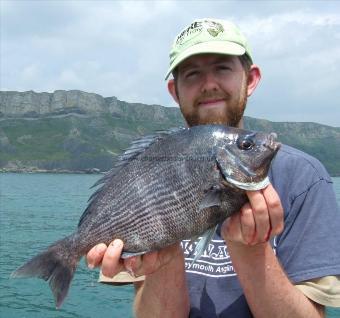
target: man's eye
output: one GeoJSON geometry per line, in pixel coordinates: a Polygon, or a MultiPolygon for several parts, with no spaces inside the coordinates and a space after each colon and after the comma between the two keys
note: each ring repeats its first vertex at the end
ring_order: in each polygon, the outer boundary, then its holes
{"type": "Polygon", "coordinates": [[[231,69],[232,68],[228,65],[218,65],[218,70],[224,71],[225,70],[230,71],[231,69]]]}
{"type": "Polygon", "coordinates": [[[198,74],[198,71],[190,71],[186,73],[185,76],[187,78],[193,77],[198,74]]]}

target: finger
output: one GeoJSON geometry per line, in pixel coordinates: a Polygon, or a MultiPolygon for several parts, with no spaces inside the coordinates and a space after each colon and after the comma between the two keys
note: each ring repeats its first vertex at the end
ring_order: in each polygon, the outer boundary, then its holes
{"type": "Polygon", "coordinates": [[[267,205],[269,212],[271,227],[271,235],[269,236],[274,236],[279,234],[283,231],[284,223],[284,213],[280,198],[278,194],[271,184],[268,187],[263,190],[263,192],[267,205]]]}
{"type": "Polygon", "coordinates": [[[178,262],[176,261],[180,258],[182,261],[184,256],[180,243],[176,243],[162,249],[158,251],[150,252],[142,255],[141,260],[141,265],[136,271],[137,276],[143,275],[147,275],[151,274],[170,262],[173,261],[178,262]]]}
{"type": "Polygon", "coordinates": [[[239,212],[234,214],[224,221],[221,228],[221,234],[224,239],[224,240],[228,240],[238,242],[243,242],[243,238],[242,233],[240,219],[240,214],[239,212]]]}
{"type": "Polygon", "coordinates": [[[131,275],[136,277],[141,276],[140,272],[142,272],[142,257],[140,256],[136,256],[134,257],[130,257],[126,259],[124,259],[124,266],[126,269],[130,274],[131,275]]]}
{"type": "Polygon", "coordinates": [[[246,203],[242,208],[241,210],[240,219],[241,228],[243,240],[248,244],[249,244],[253,241],[256,234],[256,227],[252,209],[249,203],[246,203]]]}
{"type": "Polygon", "coordinates": [[[99,266],[102,260],[107,247],[104,243],[100,243],[94,247],[87,253],[86,257],[87,263],[89,268],[93,269],[94,267],[99,266]]]}
{"type": "Polygon", "coordinates": [[[263,191],[248,191],[247,194],[253,213],[255,223],[256,233],[252,243],[259,243],[267,241],[268,234],[271,228],[269,213],[266,201],[262,192],[263,191]]]}
{"type": "Polygon", "coordinates": [[[120,258],[123,247],[123,243],[120,239],[116,239],[109,245],[104,255],[102,262],[102,271],[103,275],[110,277],[112,277],[116,274],[122,269],[122,265],[120,261],[120,258]]]}
{"type": "Polygon", "coordinates": [[[156,271],[160,266],[160,259],[158,258],[159,254],[157,251],[153,251],[155,252],[150,252],[143,255],[131,263],[133,272],[136,276],[148,275],[156,271]]]}

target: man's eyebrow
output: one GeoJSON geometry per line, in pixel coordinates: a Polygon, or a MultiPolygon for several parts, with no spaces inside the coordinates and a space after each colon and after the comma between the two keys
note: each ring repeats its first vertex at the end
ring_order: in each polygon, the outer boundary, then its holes
{"type": "Polygon", "coordinates": [[[198,67],[198,65],[192,62],[188,62],[184,64],[179,66],[179,68],[182,72],[188,70],[188,69],[198,67]]]}

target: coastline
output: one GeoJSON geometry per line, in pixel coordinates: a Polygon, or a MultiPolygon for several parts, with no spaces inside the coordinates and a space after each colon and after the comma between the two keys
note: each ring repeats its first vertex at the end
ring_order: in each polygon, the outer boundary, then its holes
{"type": "MultiPolygon", "coordinates": [[[[30,168],[26,167],[28,168],[13,169],[9,168],[0,168],[0,174],[3,173],[19,173],[17,174],[23,173],[27,173],[31,174],[36,173],[59,174],[104,174],[108,171],[101,171],[101,170],[97,168],[93,168],[84,170],[76,170],[58,169],[46,170],[48,169],[30,168]]],[[[337,174],[330,174],[331,177],[334,178],[340,177],[340,173],[335,173],[337,174]]]]}
{"type": "Polygon", "coordinates": [[[99,169],[95,168],[88,169],[84,170],[76,170],[56,169],[51,170],[34,168],[11,169],[4,168],[0,168],[0,173],[19,173],[17,174],[26,173],[32,174],[34,173],[38,173],[59,174],[103,174],[107,171],[100,171],[99,169]]]}

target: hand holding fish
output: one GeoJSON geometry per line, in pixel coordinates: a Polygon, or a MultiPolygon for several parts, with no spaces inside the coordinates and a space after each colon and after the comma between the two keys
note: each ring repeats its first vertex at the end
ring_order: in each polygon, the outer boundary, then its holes
{"type": "Polygon", "coordinates": [[[97,267],[101,265],[104,276],[112,277],[124,269],[124,262],[120,257],[123,247],[123,243],[120,239],[116,239],[107,246],[106,244],[102,243],[98,244],[89,251],[86,256],[87,263],[89,268],[97,267]]]}
{"type": "Polygon", "coordinates": [[[237,213],[231,216],[223,223],[222,230],[222,236],[228,243],[228,241],[241,243],[252,246],[261,243],[267,242],[272,237],[281,233],[283,229],[284,223],[283,217],[284,215],[280,199],[272,185],[268,185],[265,189],[258,191],[247,191],[249,202],[242,207],[240,213],[237,213]]]}
{"type": "Polygon", "coordinates": [[[127,271],[137,276],[147,275],[153,273],[163,266],[167,264],[176,257],[178,256],[183,258],[183,254],[181,249],[179,243],[167,247],[159,251],[150,252],[142,256],[136,256],[125,259],[124,260],[120,258],[123,248],[123,241],[116,239],[108,247],[103,243],[97,245],[88,252],[86,257],[88,265],[91,268],[101,266],[103,275],[108,277],[112,277],[122,271],[127,271]]]}

